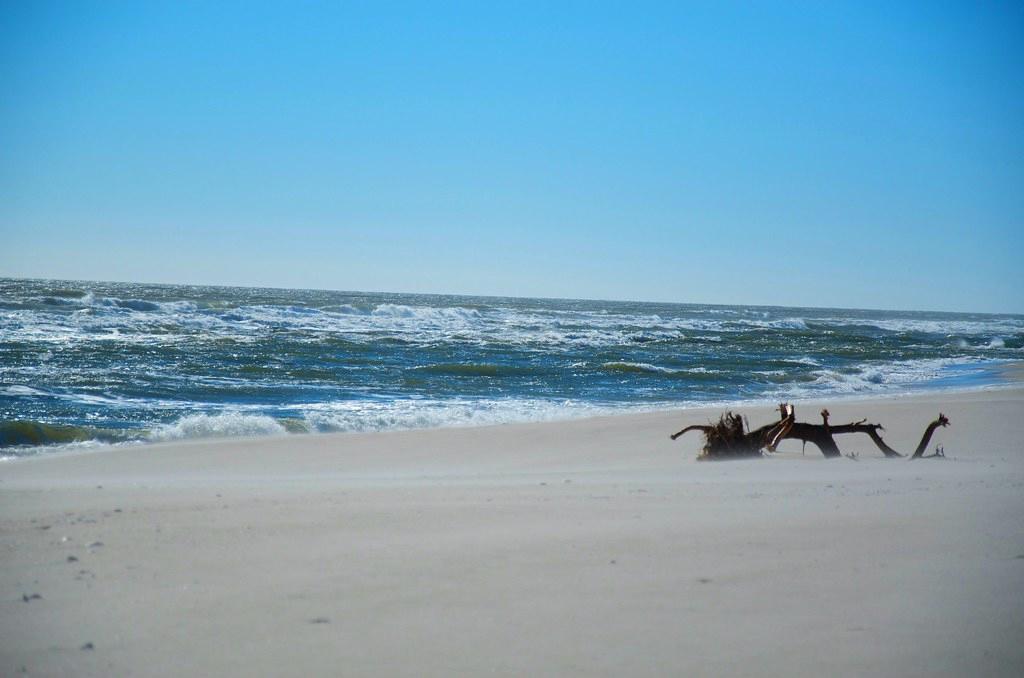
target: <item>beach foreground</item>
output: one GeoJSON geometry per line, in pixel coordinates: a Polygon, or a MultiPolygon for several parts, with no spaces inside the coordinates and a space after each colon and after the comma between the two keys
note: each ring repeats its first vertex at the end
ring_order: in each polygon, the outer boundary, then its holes
{"type": "MultiPolygon", "coordinates": [[[[0,463],[0,675],[373,675],[396,676],[505,675],[1021,675],[1024,663],[1024,459],[1019,430],[1024,408],[1024,389],[1015,388],[827,403],[834,424],[864,418],[886,425],[885,441],[903,453],[913,450],[926,424],[943,411],[953,423],[933,438],[948,458],[914,461],[884,459],[866,436],[840,436],[841,449],[859,458],[828,460],[790,440],[772,459],[695,464],[699,433],[670,443],[667,435],[685,425],[717,418],[718,410],[689,410],[548,423],[407,432],[305,436],[160,444],[0,463]]],[[[771,407],[740,408],[755,427],[777,417],[771,407]]],[[[815,421],[822,403],[797,403],[797,419],[815,421]]]]}

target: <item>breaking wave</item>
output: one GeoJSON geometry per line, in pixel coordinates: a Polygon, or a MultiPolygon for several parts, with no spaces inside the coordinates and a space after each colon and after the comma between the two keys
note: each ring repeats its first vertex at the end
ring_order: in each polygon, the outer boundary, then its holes
{"type": "Polygon", "coordinates": [[[218,414],[195,414],[182,417],[173,423],[159,426],[152,430],[146,437],[152,441],[164,441],[197,438],[242,437],[286,434],[288,430],[283,424],[269,416],[230,412],[218,414]]]}
{"type": "Polygon", "coordinates": [[[56,445],[90,441],[104,443],[121,442],[128,438],[122,431],[90,427],[46,423],[24,420],[0,421],[0,448],[34,447],[56,445]]]}
{"type": "Polygon", "coordinates": [[[412,373],[469,377],[490,377],[536,375],[542,374],[545,370],[528,366],[493,364],[461,363],[441,363],[414,367],[408,371],[412,373]]]}

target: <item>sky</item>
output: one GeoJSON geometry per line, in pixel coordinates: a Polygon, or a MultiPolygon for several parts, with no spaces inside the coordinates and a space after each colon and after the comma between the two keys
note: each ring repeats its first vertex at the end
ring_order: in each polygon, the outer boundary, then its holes
{"type": "Polygon", "coordinates": [[[0,276],[678,302],[1024,313],[1024,5],[1011,2],[576,3],[26,2],[0,1],[0,276]]]}

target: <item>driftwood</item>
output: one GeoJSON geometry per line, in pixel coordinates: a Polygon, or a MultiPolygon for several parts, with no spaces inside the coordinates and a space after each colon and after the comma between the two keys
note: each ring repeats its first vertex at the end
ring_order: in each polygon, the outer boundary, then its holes
{"type": "MultiPolygon", "coordinates": [[[[879,434],[884,428],[879,424],[866,423],[866,420],[836,426],[830,425],[828,409],[821,410],[823,424],[813,424],[795,421],[795,408],[788,403],[779,406],[780,418],[777,422],[750,431],[741,417],[730,412],[724,413],[717,424],[691,425],[670,436],[673,441],[687,432],[696,430],[704,433],[705,444],[698,459],[721,459],[763,456],[763,451],[774,452],[782,440],[793,439],[816,445],[825,457],[831,458],[843,456],[833,436],[840,434],[861,433],[867,434],[886,457],[901,457],[905,456],[885,443],[879,434]]],[[[916,450],[910,455],[910,459],[941,457],[945,455],[940,448],[933,455],[923,455],[936,428],[948,426],[950,420],[940,413],[937,419],[928,425],[916,450]]]]}

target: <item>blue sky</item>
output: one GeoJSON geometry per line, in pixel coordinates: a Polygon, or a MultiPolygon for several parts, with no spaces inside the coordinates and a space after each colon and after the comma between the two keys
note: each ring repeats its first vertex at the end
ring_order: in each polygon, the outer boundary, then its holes
{"type": "Polygon", "coordinates": [[[0,276],[65,278],[691,302],[1024,312],[1024,9],[1017,3],[509,3],[136,3],[1,3],[0,10],[0,276]]]}

